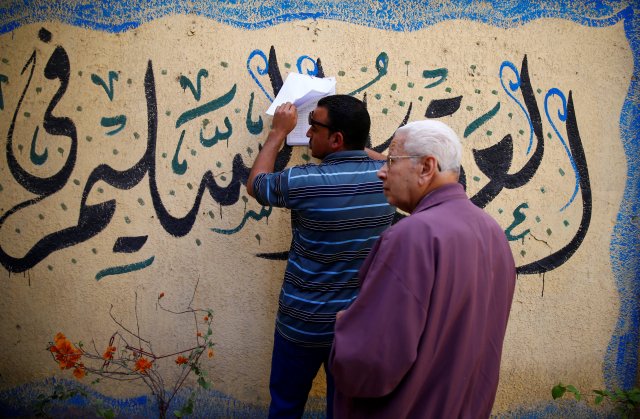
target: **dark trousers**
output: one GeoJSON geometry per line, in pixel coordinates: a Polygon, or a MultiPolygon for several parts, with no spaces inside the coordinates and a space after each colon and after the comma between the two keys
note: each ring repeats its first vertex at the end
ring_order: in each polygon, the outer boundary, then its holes
{"type": "Polygon", "coordinates": [[[333,403],[334,387],[333,378],[328,370],[328,360],[331,348],[327,347],[322,348],[304,347],[287,340],[275,331],[270,383],[271,402],[269,412],[269,419],[301,418],[303,414],[308,395],[311,389],[313,380],[317,374],[321,365],[324,364],[327,385],[326,406],[328,419],[333,419],[333,403]]]}

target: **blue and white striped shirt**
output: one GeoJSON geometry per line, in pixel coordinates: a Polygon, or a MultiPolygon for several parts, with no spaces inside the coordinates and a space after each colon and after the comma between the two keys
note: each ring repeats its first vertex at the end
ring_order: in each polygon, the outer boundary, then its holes
{"type": "Polygon", "coordinates": [[[253,183],[257,201],[263,205],[291,208],[292,232],[292,241],[283,284],[279,300],[276,328],[283,337],[305,346],[330,346],[333,339],[335,316],[337,312],[348,307],[356,297],[359,289],[358,270],[382,231],[391,224],[396,209],[388,204],[382,190],[382,183],[375,174],[385,162],[370,159],[363,150],[336,152],[326,157],[321,164],[310,164],[288,168],[281,172],[258,175],[253,183]]]}

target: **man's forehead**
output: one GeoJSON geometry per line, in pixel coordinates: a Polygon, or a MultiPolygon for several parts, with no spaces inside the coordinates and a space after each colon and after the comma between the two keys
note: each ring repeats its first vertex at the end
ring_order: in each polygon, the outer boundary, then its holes
{"type": "Polygon", "coordinates": [[[318,106],[314,109],[313,113],[313,117],[320,122],[324,122],[320,120],[322,120],[326,119],[328,115],[327,109],[323,107],[319,106],[318,106]]]}
{"type": "Polygon", "coordinates": [[[389,149],[394,151],[395,152],[400,151],[398,150],[403,150],[404,142],[404,136],[400,135],[396,133],[394,135],[390,145],[389,149]]]}

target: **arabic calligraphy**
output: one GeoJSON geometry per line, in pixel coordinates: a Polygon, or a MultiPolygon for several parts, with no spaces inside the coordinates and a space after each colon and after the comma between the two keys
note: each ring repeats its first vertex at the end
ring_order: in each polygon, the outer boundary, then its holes
{"type": "MultiPolygon", "coordinates": [[[[43,235],[21,256],[13,256],[6,247],[0,248],[0,262],[9,272],[23,272],[37,265],[54,252],[89,241],[111,224],[118,205],[115,199],[89,204],[89,196],[103,184],[122,191],[130,190],[147,179],[154,215],[164,230],[173,237],[183,237],[191,231],[206,196],[222,207],[235,205],[243,197],[244,207],[243,218],[230,228],[210,227],[212,234],[232,235],[272,215],[272,208],[246,211],[246,196],[240,196],[251,168],[241,153],[231,155],[231,170],[220,175],[206,169],[195,185],[187,184],[195,193],[184,215],[176,216],[168,209],[158,183],[158,132],[159,116],[156,72],[152,61],[148,59],[143,81],[147,136],[144,152],[128,168],[118,169],[107,163],[97,164],[90,172],[82,188],[76,224],[43,235]]],[[[256,92],[271,101],[284,83],[274,46],[267,53],[255,48],[247,56],[246,69],[257,90],[250,92],[244,126],[233,123],[231,105],[248,96],[238,95],[238,83],[218,82],[224,93],[211,99],[210,69],[199,68],[193,81],[183,74],[175,80],[176,87],[199,103],[179,113],[173,125],[176,130],[170,167],[175,176],[186,176],[198,154],[193,148],[189,157],[186,144],[191,140],[189,127],[201,122],[197,143],[205,150],[223,142],[240,141],[247,135],[256,136],[264,132],[264,120],[255,110],[256,92]],[[208,115],[216,115],[224,126],[213,124],[207,134],[208,115]],[[260,60],[254,71],[251,65],[260,60]]],[[[55,46],[43,70],[44,78],[60,83],[48,104],[41,123],[36,124],[30,141],[29,158],[35,166],[46,166],[51,158],[47,137],[40,138],[40,124],[46,134],[67,138],[66,145],[58,149],[65,159],[60,168],[48,176],[37,176],[24,167],[15,154],[16,142],[15,129],[22,115],[25,97],[33,91],[33,79],[40,55],[36,48],[27,59],[20,74],[23,79],[10,81],[23,84],[6,138],[6,152],[9,171],[16,183],[35,196],[13,205],[0,216],[0,230],[8,219],[62,190],[69,180],[78,158],[78,131],[73,118],[56,109],[70,87],[71,63],[64,46],[55,46]]],[[[500,140],[484,148],[476,147],[472,141],[473,168],[462,168],[460,182],[469,190],[469,182],[480,182],[480,174],[487,179],[470,198],[479,207],[485,208],[496,201],[504,191],[515,190],[529,184],[538,172],[545,154],[545,141],[541,116],[530,75],[528,59],[525,55],[519,68],[508,60],[500,64],[496,78],[508,97],[525,117],[530,129],[525,162],[514,156],[516,133],[505,133],[500,140]],[[508,69],[516,80],[504,80],[508,69]]],[[[557,268],[567,261],[580,246],[589,228],[591,216],[591,189],[587,162],[579,132],[572,91],[567,98],[560,88],[548,89],[544,98],[545,114],[576,175],[572,193],[558,211],[563,211],[573,204],[582,206],[582,214],[574,235],[559,248],[517,267],[520,274],[544,273],[557,268]],[[561,100],[556,121],[550,115],[550,101],[561,100]]],[[[430,93],[431,97],[424,111],[426,118],[457,118],[470,96],[462,94],[437,97],[440,93],[430,93]]],[[[383,50],[375,59],[376,76],[350,92],[363,95],[365,102],[381,100],[382,94],[367,95],[389,76],[393,57],[383,50]]],[[[530,205],[525,202],[510,211],[513,218],[505,227],[505,233],[511,241],[522,240],[533,233],[526,226],[530,205]]],[[[483,126],[501,113],[507,104],[495,101],[480,115],[465,122],[464,139],[474,140],[483,126]]],[[[96,72],[91,73],[91,81],[111,103],[121,91],[119,71],[109,70],[104,78],[96,72]]],[[[116,137],[128,131],[127,114],[100,117],[105,137],[116,137]]],[[[135,253],[144,248],[148,235],[116,237],[113,253],[135,253]]],[[[96,280],[146,268],[154,262],[154,255],[134,263],[102,269],[96,275],[96,280]]],[[[434,80],[421,87],[428,93],[452,78],[449,68],[441,68],[421,70],[422,78],[434,80]]],[[[324,78],[324,71],[320,58],[300,54],[295,62],[298,71],[324,78]],[[311,70],[303,67],[311,63],[311,70]]],[[[424,105],[422,94],[417,101],[398,101],[398,106],[407,108],[395,125],[401,126],[407,123],[417,108],[424,105]]],[[[285,145],[277,156],[275,170],[281,170],[292,161],[292,147],[285,145]]],[[[393,132],[387,132],[384,141],[374,146],[369,138],[368,146],[383,153],[389,146],[393,132]]],[[[53,35],[43,27],[37,36],[41,42],[50,43],[53,35]]],[[[268,259],[281,259],[286,254],[278,252],[256,255],[268,259]]],[[[0,75],[0,88],[9,81],[7,76],[0,75]]],[[[416,83],[408,82],[406,89],[415,89],[416,83]]],[[[250,156],[254,149],[247,145],[246,150],[250,156]]],[[[399,87],[394,83],[390,89],[395,92],[399,87]]],[[[407,75],[411,61],[405,62],[407,75]]]]}

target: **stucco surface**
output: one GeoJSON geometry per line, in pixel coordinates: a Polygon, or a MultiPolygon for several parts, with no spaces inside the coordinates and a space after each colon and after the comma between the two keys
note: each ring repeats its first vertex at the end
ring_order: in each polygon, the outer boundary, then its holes
{"type": "MultiPolygon", "coordinates": [[[[340,21],[301,19],[251,31],[197,16],[166,16],[116,34],[51,21],[24,25],[0,36],[0,68],[3,105],[0,115],[0,138],[6,151],[0,159],[0,201],[3,296],[0,300],[0,332],[10,347],[0,362],[0,390],[8,390],[55,375],[70,377],[57,369],[45,347],[59,330],[74,341],[94,342],[101,351],[117,326],[108,313],[154,342],[154,350],[165,353],[181,350],[195,339],[192,319],[168,314],[157,308],[157,295],[164,293],[163,304],[177,310],[189,304],[214,310],[215,357],[204,363],[217,391],[248,404],[264,406],[269,400],[268,381],[274,318],[285,263],[280,254],[288,250],[290,229],[287,210],[263,208],[247,195],[243,179],[268,131],[270,117],[264,113],[275,93],[266,69],[271,47],[283,80],[291,72],[319,70],[313,62],[319,58],[324,75],[337,77],[337,91],[366,98],[372,118],[371,145],[382,148],[403,119],[417,120],[434,110],[462,136],[466,189],[506,230],[518,267],[530,266],[566,248],[567,259],[554,268],[519,274],[503,357],[501,380],[494,412],[503,413],[548,400],[550,388],[560,380],[585,388],[605,387],[603,366],[619,315],[621,297],[611,260],[612,239],[621,235],[614,232],[629,174],[619,123],[634,71],[634,57],[622,22],[604,27],[591,27],[561,19],[543,18],[509,29],[469,20],[451,20],[412,32],[383,30],[340,21]],[[51,114],[72,120],[76,134],[54,135],[45,127],[46,112],[62,83],[45,77],[46,63],[62,47],[69,57],[68,86],[51,114]],[[101,229],[85,239],[62,237],[50,244],[44,238],[76,226],[85,207],[112,202],[114,214],[90,220],[101,229]],[[484,188],[494,179],[479,167],[488,163],[491,168],[502,163],[521,185],[501,188],[496,197],[487,197],[484,188]],[[70,163],[75,142],[78,147],[66,178],[47,196],[25,186],[30,178],[49,179],[70,163]],[[521,88],[510,86],[527,73],[543,134],[538,139],[532,130],[532,115],[521,88]],[[141,249],[128,253],[113,251],[119,237],[147,237],[141,249]],[[121,173],[93,182],[97,169],[106,165],[121,173]],[[503,142],[509,134],[513,145],[490,155],[478,153],[503,142]],[[147,171],[137,178],[127,171],[144,159],[147,171]],[[157,114],[148,112],[150,86],[154,88],[157,114]],[[533,170],[521,170],[535,160],[539,146],[545,150],[533,170]],[[575,117],[577,129],[567,127],[566,114],[575,117]],[[40,40],[42,27],[51,34],[51,41],[40,40]],[[157,136],[150,132],[148,122],[157,120],[157,136]],[[190,80],[192,88],[180,86],[181,76],[190,80]],[[573,148],[577,143],[584,149],[584,158],[573,148]],[[445,99],[448,110],[433,103],[445,99]]],[[[119,398],[146,393],[143,385],[102,383],[96,389],[107,396],[119,398]]],[[[306,147],[294,147],[288,165],[311,162],[306,147]]],[[[325,386],[320,376],[311,395],[321,396],[325,386]]]]}

